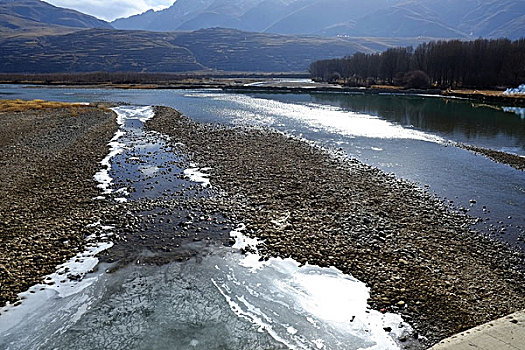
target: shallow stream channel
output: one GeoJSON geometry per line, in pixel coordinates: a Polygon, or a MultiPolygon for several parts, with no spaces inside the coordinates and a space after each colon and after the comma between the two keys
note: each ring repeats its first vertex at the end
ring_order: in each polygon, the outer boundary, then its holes
{"type": "Polygon", "coordinates": [[[110,144],[110,153],[102,162],[100,170],[95,176],[100,188],[100,196],[92,200],[108,200],[127,210],[123,216],[142,218],[141,222],[129,227],[129,232],[117,232],[113,221],[103,218],[91,224],[99,230],[98,238],[90,237],[87,249],[62,266],[43,283],[22,294],[23,302],[17,307],[7,306],[0,311],[0,349],[302,349],[397,349],[413,330],[399,315],[371,310],[366,303],[370,292],[365,284],[335,269],[301,264],[293,260],[272,258],[262,262],[257,252],[257,241],[244,236],[242,219],[233,227],[229,227],[219,213],[199,204],[206,198],[214,195],[213,178],[207,177],[205,165],[193,164],[185,155],[177,150],[177,142],[164,135],[144,129],[144,123],[154,115],[152,107],[125,106],[115,108],[120,128],[110,144]],[[72,280],[66,276],[78,276],[72,280]]]}

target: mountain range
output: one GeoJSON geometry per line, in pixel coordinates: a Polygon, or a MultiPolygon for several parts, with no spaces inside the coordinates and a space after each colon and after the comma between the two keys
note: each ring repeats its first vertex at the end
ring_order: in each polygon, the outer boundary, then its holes
{"type": "Polygon", "coordinates": [[[341,35],[357,37],[413,37],[422,36],[438,38],[459,38],[463,39],[483,37],[490,38],[508,37],[514,40],[525,36],[525,0],[369,0],[365,1],[359,0],[177,0],[170,8],[156,12],[151,10],[136,16],[116,20],[111,24],[118,29],[165,31],[196,30],[205,28],[222,27],[254,32],[332,36],[341,35]]]}
{"type": "Polygon", "coordinates": [[[171,7],[157,12],[151,11],[109,23],[77,11],[60,8],[39,0],[0,0],[0,73],[39,73],[116,71],[149,72],[231,71],[242,72],[304,72],[312,61],[350,55],[356,52],[372,53],[398,46],[416,45],[422,42],[444,38],[503,37],[516,38],[525,37],[525,0],[443,0],[439,2],[430,0],[177,0],[171,7]]]}
{"type": "Polygon", "coordinates": [[[110,29],[91,29],[59,34],[43,35],[23,35],[0,37],[0,61],[2,65],[0,72],[7,73],[39,73],[117,71],[144,72],[234,71],[239,72],[305,72],[312,61],[321,59],[345,56],[359,51],[369,53],[400,45],[399,40],[383,40],[379,42],[367,39],[328,38],[244,32],[232,29],[211,28],[190,32],[175,32],[165,33],[142,31],[129,31],[110,29]]]}

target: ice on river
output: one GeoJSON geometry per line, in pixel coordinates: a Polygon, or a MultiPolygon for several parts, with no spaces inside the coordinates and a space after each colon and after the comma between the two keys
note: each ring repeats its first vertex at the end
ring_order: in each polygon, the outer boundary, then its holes
{"type": "MultiPolygon", "coordinates": [[[[161,267],[133,265],[109,275],[99,272],[89,276],[91,284],[77,290],[75,294],[59,294],[50,289],[42,291],[47,299],[46,304],[32,304],[31,300],[42,298],[39,293],[29,296],[29,302],[1,316],[0,321],[0,349],[53,349],[58,348],[93,349],[107,348],[118,349],[246,349],[261,348],[286,349],[399,349],[394,338],[412,330],[398,315],[370,310],[367,305],[369,292],[365,284],[333,268],[325,268],[309,265],[301,266],[292,259],[272,259],[262,262],[256,253],[244,256],[228,247],[213,247],[208,255],[182,262],[172,263],[161,267]]],[[[257,241],[244,236],[240,229],[231,233],[236,240],[235,247],[256,246],[257,241]]]]}
{"type": "MultiPolygon", "coordinates": [[[[110,148],[110,153],[100,162],[103,168],[94,175],[94,179],[99,183],[98,187],[103,190],[103,194],[109,194],[113,192],[110,187],[113,180],[110,175],[111,167],[111,160],[116,156],[124,151],[126,145],[119,141],[126,133],[123,128],[127,120],[135,119],[143,123],[150,119],[154,116],[154,112],[151,106],[140,107],[134,106],[123,106],[121,107],[113,108],[113,110],[117,115],[117,123],[119,124],[120,128],[115,134],[108,145],[110,148]]],[[[102,199],[105,197],[101,196],[98,198],[102,199]]]]}
{"type": "MultiPolygon", "coordinates": [[[[399,315],[389,313],[385,314],[369,309],[367,303],[369,291],[365,284],[333,267],[325,268],[307,264],[302,266],[296,261],[292,259],[271,258],[267,261],[262,261],[257,253],[250,253],[239,261],[240,268],[228,265],[224,267],[216,266],[216,269],[224,274],[226,278],[214,278],[213,282],[228,303],[234,313],[258,326],[260,331],[266,332],[277,341],[292,349],[398,349],[394,338],[411,333],[411,327],[403,321],[399,315]],[[390,334],[384,331],[388,326],[392,329],[390,334]]],[[[231,233],[236,241],[234,248],[240,249],[250,247],[249,251],[256,251],[258,241],[242,234],[243,226],[231,233]]]]}

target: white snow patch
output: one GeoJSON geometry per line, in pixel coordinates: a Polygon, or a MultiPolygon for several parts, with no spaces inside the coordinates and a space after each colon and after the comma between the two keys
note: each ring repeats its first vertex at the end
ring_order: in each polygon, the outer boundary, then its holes
{"type": "Polygon", "coordinates": [[[144,123],[145,122],[154,117],[155,114],[153,108],[150,106],[139,107],[135,106],[121,106],[113,109],[118,115],[117,121],[120,125],[124,125],[126,119],[135,119],[140,121],[144,123]]]}
{"type": "Polygon", "coordinates": [[[504,95],[525,95],[525,84],[521,84],[516,88],[510,88],[503,92],[504,95]]]}
{"type": "Polygon", "coordinates": [[[201,183],[202,186],[205,187],[211,186],[209,177],[210,175],[205,172],[211,170],[211,168],[203,168],[193,167],[191,168],[185,169],[184,172],[185,176],[189,178],[191,181],[201,183]]]}
{"type": "MultiPolygon", "coordinates": [[[[109,143],[110,151],[108,155],[101,161],[102,169],[97,172],[94,176],[95,181],[99,182],[98,188],[102,189],[103,194],[108,194],[112,193],[110,186],[112,182],[112,179],[109,174],[111,170],[111,159],[122,152],[124,149],[124,144],[118,142],[118,139],[122,137],[126,133],[119,129],[109,143]]],[[[120,121],[119,120],[119,124],[122,125],[120,121]]],[[[118,119],[121,117],[119,115],[118,119]]]]}
{"type": "Polygon", "coordinates": [[[293,335],[297,334],[298,330],[291,326],[290,325],[287,329],[288,333],[291,333],[289,334],[293,335]]]}

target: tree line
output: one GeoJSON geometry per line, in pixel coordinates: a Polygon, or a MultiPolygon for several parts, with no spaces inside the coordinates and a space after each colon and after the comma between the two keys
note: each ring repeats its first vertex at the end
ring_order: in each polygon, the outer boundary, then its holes
{"type": "Polygon", "coordinates": [[[432,86],[443,88],[453,87],[476,88],[490,88],[506,86],[516,86],[525,81],[525,38],[513,41],[506,39],[479,39],[472,41],[451,40],[447,41],[434,41],[421,44],[415,49],[411,47],[402,47],[392,48],[380,53],[367,54],[359,52],[345,58],[315,61],[310,66],[309,70],[313,79],[325,81],[343,81],[346,85],[355,86],[369,86],[375,84],[402,85],[406,87],[421,88],[432,86]]]}

